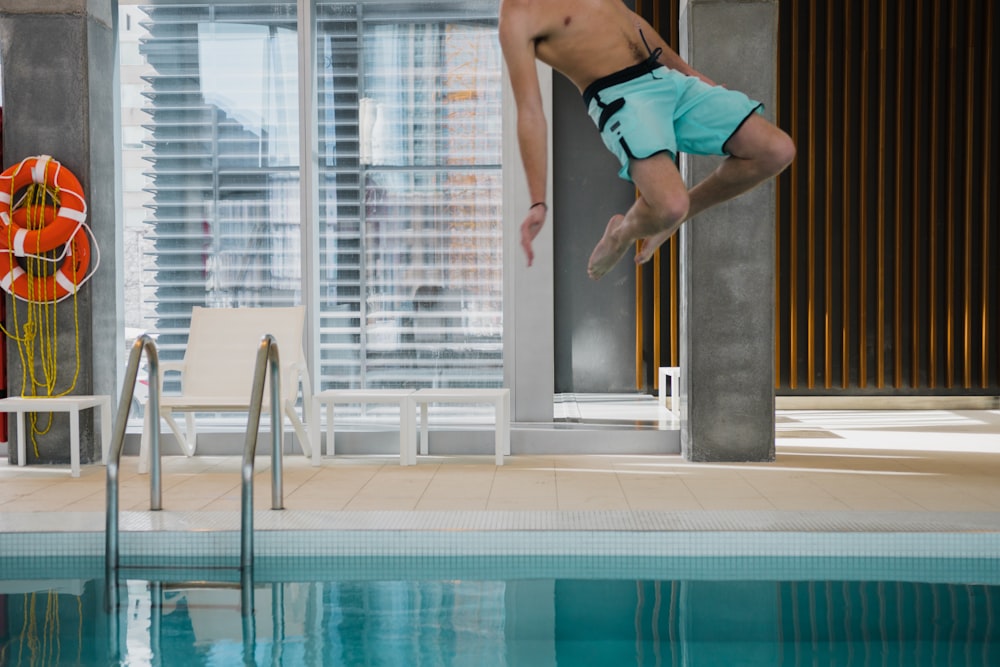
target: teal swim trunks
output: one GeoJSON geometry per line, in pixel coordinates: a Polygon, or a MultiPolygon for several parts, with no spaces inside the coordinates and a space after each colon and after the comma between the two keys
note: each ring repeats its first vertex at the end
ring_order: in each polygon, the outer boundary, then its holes
{"type": "Polygon", "coordinates": [[[618,176],[630,182],[629,168],[631,160],[648,158],[657,153],[667,151],[674,157],[679,152],[700,155],[725,155],[724,145],[752,113],[762,113],[763,105],[749,98],[741,92],[707,84],[700,79],[682,74],[655,62],[646,61],[595,81],[584,92],[584,100],[606,146],[623,164],[618,176]]]}

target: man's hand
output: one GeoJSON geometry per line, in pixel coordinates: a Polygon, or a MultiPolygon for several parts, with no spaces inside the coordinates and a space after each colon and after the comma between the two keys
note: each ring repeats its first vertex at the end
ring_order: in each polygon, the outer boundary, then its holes
{"type": "Polygon", "coordinates": [[[547,213],[547,206],[543,205],[538,205],[530,208],[527,215],[521,225],[521,244],[527,256],[527,264],[530,268],[533,262],[534,255],[532,247],[532,243],[542,229],[547,213]]]}

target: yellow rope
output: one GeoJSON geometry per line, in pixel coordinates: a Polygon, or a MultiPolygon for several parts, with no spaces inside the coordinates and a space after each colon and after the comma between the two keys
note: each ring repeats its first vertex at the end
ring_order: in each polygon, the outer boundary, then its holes
{"type": "MultiPolygon", "coordinates": [[[[23,593],[23,614],[22,625],[18,638],[12,639],[0,649],[0,664],[7,664],[6,659],[10,645],[16,642],[18,652],[16,664],[41,665],[50,665],[61,664],[61,622],[59,606],[59,593],[49,590],[46,595],[46,606],[40,635],[38,625],[38,604],[39,594],[35,592],[23,593]],[[28,656],[23,655],[27,648],[28,656]]],[[[79,620],[78,629],[78,647],[77,664],[82,654],[83,636],[83,613],[81,597],[76,597],[79,620]]]]}
{"type": "Polygon", "coordinates": [[[76,662],[80,665],[84,642],[83,633],[84,621],[82,601],[82,597],[80,596],[76,597],[77,602],[78,620],[77,651],[76,662]]]}
{"type": "MultiPolygon", "coordinates": [[[[17,343],[22,372],[21,397],[52,396],[67,396],[75,389],[81,369],[81,343],[77,288],[72,291],[73,307],[75,366],[71,381],[66,389],[57,393],[59,379],[57,282],[48,280],[49,270],[57,256],[56,250],[42,254],[40,246],[42,237],[38,234],[35,252],[25,258],[27,293],[26,321],[21,325],[16,297],[11,299],[13,332],[0,323],[0,328],[7,337],[17,343]],[[46,288],[51,281],[52,287],[51,295],[46,288]],[[36,372],[36,364],[40,373],[40,377],[36,372]]],[[[60,202],[60,189],[49,190],[43,183],[28,186],[22,204],[27,207],[26,225],[29,230],[41,229],[45,224],[45,207],[50,201],[58,209],[60,202]]],[[[47,424],[41,429],[38,423],[38,413],[31,413],[31,440],[35,456],[39,456],[37,437],[49,433],[55,417],[49,412],[47,424]]],[[[75,259],[67,252],[65,261],[72,262],[73,284],[79,285],[75,259]]],[[[9,224],[8,229],[7,248],[13,248],[14,224],[9,224]]],[[[7,254],[9,264],[5,268],[12,271],[17,264],[12,252],[7,254]]],[[[43,172],[48,176],[53,161],[47,160],[43,172]]],[[[12,177],[10,197],[12,203],[16,194],[12,177]]],[[[87,233],[81,226],[76,233],[87,233]]]]}

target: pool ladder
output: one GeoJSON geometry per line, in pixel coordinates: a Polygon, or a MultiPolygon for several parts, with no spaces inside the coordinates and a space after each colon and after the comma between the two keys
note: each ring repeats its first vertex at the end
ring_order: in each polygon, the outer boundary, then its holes
{"type": "MultiPolygon", "coordinates": [[[[119,495],[118,474],[129,410],[134,393],[142,352],[146,354],[148,366],[149,398],[146,409],[150,410],[150,511],[159,511],[162,507],[159,401],[159,363],[156,345],[150,336],[143,334],[136,339],[131,350],[114,427],[111,451],[107,462],[105,554],[106,607],[112,608],[118,605],[118,570],[120,566],[119,535],[119,495]]],[[[241,545],[239,565],[241,577],[241,606],[244,618],[251,616],[253,608],[253,485],[254,464],[266,373],[270,371],[272,455],[272,510],[283,510],[281,403],[279,350],[274,337],[268,334],[262,337],[257,353],[242,464],[241,507],[241,545]]]]}

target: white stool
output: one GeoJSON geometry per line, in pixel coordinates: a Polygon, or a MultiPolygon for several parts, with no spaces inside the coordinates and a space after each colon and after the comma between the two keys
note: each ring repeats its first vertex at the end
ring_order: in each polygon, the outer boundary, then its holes
{"type": "Polygon", "coordinates": [[[111,420],[111,404],[110,397],[106,395],[71,395],[59,397],[15,397],[0,399],[0,412],[17,413],[18,465],[23,467],[26,463],[26,437],[25,412],[68,412],[70,419],[70,441],[71,473],[73,477],[80,477],[79,416],[81,409],[100,408],[100,425],[102,440],[102,464],[106,464],[110,446],[112,425],[111,420]]]}
{"type": "Polygon", "coordinates": [[[679,367],[659,367],[659,402],[662,407],[667,408],[666,401],[665,385],[668,376],[671,378],[670,403],[669,409],[674,419],[680,420],[679,401],[679,381],[680,371],[679,367]]]}
{"type": "Polygon", "coordinates": [[[311,434],[313,465],[320,465],[321,448],[319,414],[322,405],[326,404],[327,424],[327,435],[326,442],[328,455],[334,454],[335,427],[334,414],[334,404],[339,403],[396,403],[399,407],[399,415],[400,465],[414,465],[416,461],[415,447],[413,443],[415,427],[414,422],[414,409],[408,399],[415,391],[410,389],[350,389],[348,390],[325,390],[313,396],[313,414],[310,426],[311,434]]]}
{"type": "Polygon", "coordinates": [[[503,456],[510,453],[510,390],[506,388],[457,388],[449,389],[427,388],[419,390],[410,397],[411,401],[420,406],[421,413],[420,436],[420,453],[425,456],[428,451],[428,404],[433,403],[491,403],[495,410],[495,449],[496,465],[503,465],[503,456]]]}

